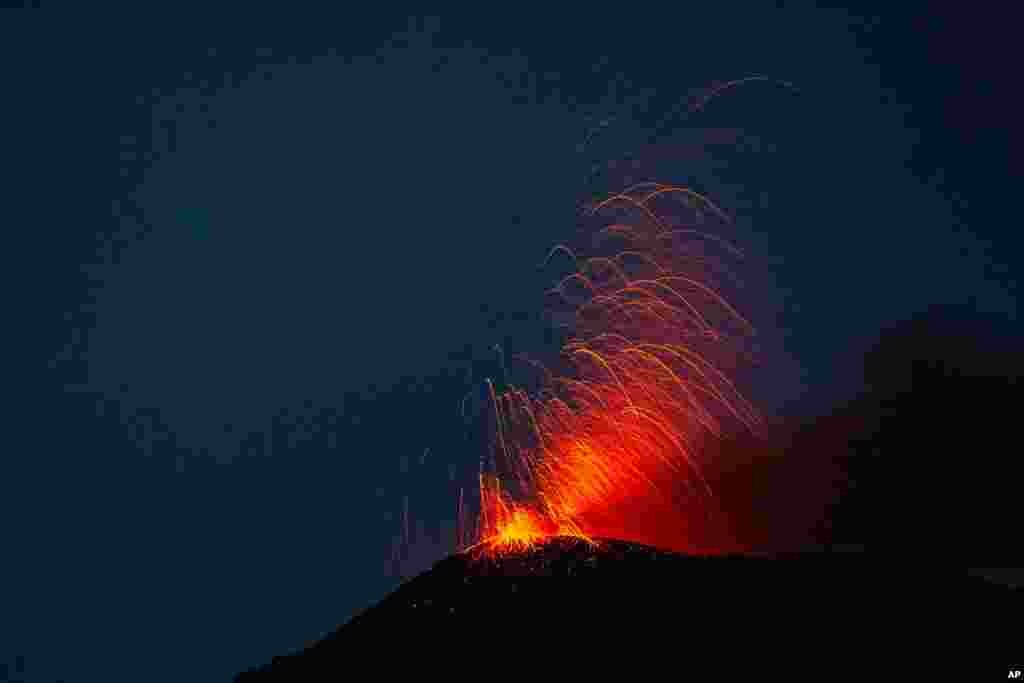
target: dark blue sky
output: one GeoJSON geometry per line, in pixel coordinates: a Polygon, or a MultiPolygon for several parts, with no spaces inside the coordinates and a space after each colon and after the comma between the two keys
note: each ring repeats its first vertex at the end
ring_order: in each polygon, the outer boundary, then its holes
{"type": "MultiPolygon", "coordinates": [[[[810,415],[827,410],[859,390],[861,356],[883,327],[937,304],[959,304],[1014,320],[1021,239],[1008,205],[1013,113],[995,26],[939,15],[856,17],[835,10],[752,12],[745,8],[626,22],[600,15],[537,26],[536,19],[332,20],[296,39],[167,33],[156,26],[94,18],[79,24],[28,14],[7,26],[8,63],[19,63],[14,131],[25,144],[29,207],[10,223],[25,226],[28,257],[19,262],[29,352],[47,371],[26,390],[25,446],[5,454],[17,563],[0,656],[23,655],[27,680],[217,680],[314,639],[381,597],[394,585],[387,561],[405,496],[413,517],[433,526],[454,513],[453,483],[476,463],[458,415],[458,399],[497,366],[492,348],[530,352],[544,347],[542,280],[533,269],[551,246],[571,236],[576,206],[602,183],[586,184],[592,166],[636,153],[661,181],[692,183],[736,216],[735,236],[751,256],[749,305],[771,363],[750,377],[748,389],[767,413],[810,415]],[[679,104],[700,87],[757,74],[792,82],[799,92],[763,83],[740,88],[686,118],[679,104]],[[602,132],[581,152],[578,145],[596,124],[602,132]]],[[[413,565],[421,567],[447,550],[448,533],[436,543],[420,540],[413,565]]]]}

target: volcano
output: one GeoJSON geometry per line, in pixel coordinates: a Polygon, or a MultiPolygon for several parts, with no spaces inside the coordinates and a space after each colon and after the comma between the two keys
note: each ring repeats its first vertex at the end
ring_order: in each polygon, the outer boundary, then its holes
{"type": "MultiPolygon", "coordinates": [[[[657,647],[670,647],[657,657],[707,658],[723,646],[746,653],[771,643],[777,659],[797,665],[812,651],[841,662],[844,669],[863,666],[900,641],[900,634],[919,630],[919,601],[930,581],[920,570],[897,569],[898,563],[880,562],[863,552],[818,551],[780,555],[697,556],[666,552],[645,545],[602,539],[593,542],[557,536],[525,551],[494,554],[480,549],[465,551],[444,559],[332,633],[302,651],[273,659],[272,663],[237,675],[236,682],[342,680],[365,664],[380,669],[412,658],[412,648],[435,643],[434,653],[491,647],[511,658],[530,659],[545,651],[576,650],[576,642],[587,642],[603,660],[633,660],[657,647]],[[615,644],[607,648],[594,645],[595,638],[615,644]]],[[[967,603],[984,610],[1011,608],[1013,595],[970,580],[967,603]]],[[[949,603],[964,584],[942,576],[947,592],[942,599],[949,603]]]]}

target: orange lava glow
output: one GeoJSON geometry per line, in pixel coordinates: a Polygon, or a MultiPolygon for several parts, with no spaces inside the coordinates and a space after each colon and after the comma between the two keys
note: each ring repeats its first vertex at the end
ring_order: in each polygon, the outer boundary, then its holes
{"type": "Polygon", "coordinates": [[[703,445],[720,435],[727,420],[751,428],[761,419],[728,378],[728,368],[743,355],[742,342],[754,333],[751,326],[717,291],[713,284],[728,275],[721,258],[741,255],[724,241],[694,228],[709,219],[727,221],[726,215],[702,196],[683,187],[645,183],[616,194],[589,208],[587,218],[602,221],[603,227],[584,231],[584,244],[575,250],[561,244],[552,250],[544,264],[554,268],[556,258],[572,262],[574,268],[547,293],[553,310],[574,320],[556,370],[531,359],[518,359],[535,374],[542,388],[531,393],[510,385],[499,393],[488,379],[494,436],[492,466],[479,477],[481,505],[474,544],[494,553],[523,550],[554,535],[567,535],[585,539],[616,538],[687,552],[718,552],[728,549],[728,540],[709,532],[714,493],[702,474],[703,445]]]}

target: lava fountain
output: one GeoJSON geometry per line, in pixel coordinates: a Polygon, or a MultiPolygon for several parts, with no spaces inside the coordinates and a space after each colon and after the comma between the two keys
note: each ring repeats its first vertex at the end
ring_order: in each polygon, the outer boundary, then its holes
{"type": "Polygon", "coordinates": [[[713,553],[734,550],[726,531],[716,522],[715,493],[704,476],[704,446],[730,424],[756,430],[762,419],[730,379],[730,370],[749,356],[745,342],[755,334],[752,326],[718,291],[732,275],[726,260],[743,257],[739,250],[704,229],[713,221],[728,222],[728,217],[703,195],[684,187],[643,182],[587,207],[578,245],[556,245],[541,266],[551,269],[564,260],[569,270],[546,295],[550,313],[569,322],[570,333],[556,361],[546,365],[534,359],[515,357],[538,378],[535,392],[507,385],[500,391],[487,379],[492,438],[479,472],[480,511],[471,537],[475,548],[492,553],[524,551],[552,536],[570,536],[596,543],[602,538],[615,538],[684,552],[713,553]]]}

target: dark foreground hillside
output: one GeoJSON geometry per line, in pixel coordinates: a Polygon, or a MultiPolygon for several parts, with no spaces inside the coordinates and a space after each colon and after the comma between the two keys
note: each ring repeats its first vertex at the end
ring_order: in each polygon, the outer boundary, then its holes
{"type": "Polygon", "coordinates": [[[345,680],[368,665],[374,669],[430,667],[419,655],[425,649],[453,666],[469,652],[486,655],[498,670],[519,668],[550,655],[628,663],[649,652],[706,666],[734,666],[761,673],[780,665],[787,670],[812,669],[808,652],[843,662],[842,667],[883,672],[892,651],[901,652],[903,638],[923,632],[922,613],[937,596],[971,620],[973,637],[981,642],[967,651],[1002,670],[1012,648],[1002,618],[1019,607],[1021,593],[988,581],[927,568],[880,564],[861,553],[820,553],[769,557],[693,557],[617,541],[602,541],[597,548],[573,539],[555,539],[534,550],[493,559],[469,552],[449,557],[314,645],[237,676],[237,682],[345,680]],[[773,663],[743,659],[763,650],[772,652],[773,663]],[[720,661],[722,648],[739,654],[735,662],[720,661]]]}

